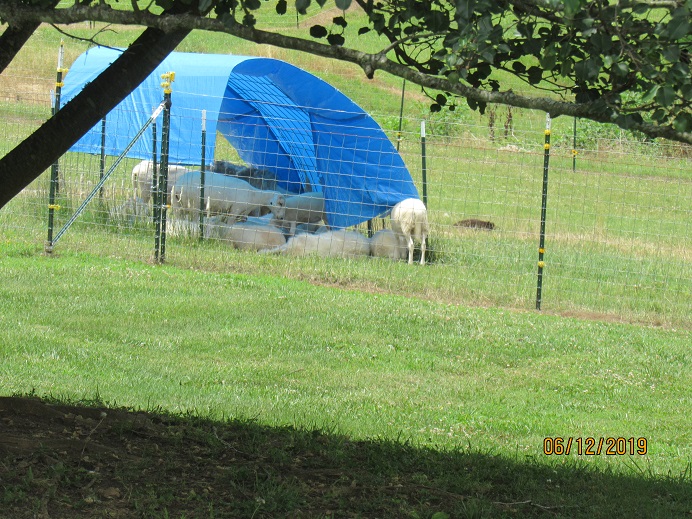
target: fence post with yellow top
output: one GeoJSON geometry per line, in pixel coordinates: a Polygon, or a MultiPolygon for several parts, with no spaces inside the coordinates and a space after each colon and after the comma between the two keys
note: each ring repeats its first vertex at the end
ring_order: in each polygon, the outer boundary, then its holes
{"type": "Polygon", "coordinates": [[[542,295],[543,270],[545,266],[544,258],[545,250],[545,234],[547,205],[548,179],[550,148],[551,120],[549,112],[546,116],[546,124],[544,150],[543,185],[542,192],[542,202],[540,228],[539,248],[538,271],[536,306],[537,311],[541,309],[542,295]]]}
{"type": "MultiPolygon", "coordinates": [[[[53,249],[54,211],[60,207],[56,203],[56,196],[59,189],[59,165],[56,160],[51,167],[51,177],[49,191],[48,218],[48,233],[45,248],[45,253],[51,253],[53,249]]],[[[64,42],[61,41],[58,54],[58,58],[56,84],[54,102],[51,112],[53,117],[60,110],[61,96],[61,90],[63,85],[63,76],[68,70],[63,68],[64,58],[64,42]]]]}
{"type": "Polygon", "coordinates": [[[175,78],[175,72],[168,72],[161,75],[162,82],[161,86],[164,92],[164,107],[162,127],[162,135],[159,176],[160,212],[158,221],[156,223],[156,237],[157,247],[155,251],[155,261],[162,264],[165,260],[166,238],[166,225],[167,211],[170,201],[168,198],[168,174],[170,127],[171,89],[171,85],[175,78]]]}

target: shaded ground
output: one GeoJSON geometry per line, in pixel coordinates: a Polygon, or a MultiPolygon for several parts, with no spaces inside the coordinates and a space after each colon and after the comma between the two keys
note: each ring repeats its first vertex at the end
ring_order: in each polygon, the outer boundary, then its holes
{"type": "Polygon", "coordinates": [[[94,407],[61,405],[30,398],[0,398],[0,518],[249,517],[412,517],[442,519],[452,517],[692,517],[692,486],[689,481],[665,481],[627,477],[597,472],[577,462],[549,465],[525,460],[510,461],[493,455],[456,451],[446,453],[393,442],[355,442],[329,432],[266,427],[250,422],[216,422],[204,419],[94,407]]]}

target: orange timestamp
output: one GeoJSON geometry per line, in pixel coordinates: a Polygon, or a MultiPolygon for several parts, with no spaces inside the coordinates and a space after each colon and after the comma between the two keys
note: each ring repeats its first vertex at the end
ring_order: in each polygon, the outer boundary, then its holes
{"type": "Polygon", "coordinates": [[[603,454],[611,456],[636,455],[646,455],[648,450],[648,440],[644,437],[627,437],[545,437],[543,443],[543,451],[545,455],[568,455],[574,451],[578,455],[594,456],[603,454]]]}

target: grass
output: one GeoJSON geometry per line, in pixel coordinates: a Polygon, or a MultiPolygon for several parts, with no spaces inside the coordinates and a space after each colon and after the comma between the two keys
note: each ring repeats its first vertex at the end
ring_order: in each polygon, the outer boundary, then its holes
{"type": "Polygon", "coordinates": [[[473,309],[403,297],[324,287],[275,277],[202,272],[69,254],[53,259],[40,256],[5,258],[2,263],[2,343],[15,351],[6,350],[2,374],[6,390],[75,395],[88,394],[98,386],[102,398],[136,406],[157,394],[157,404],[174,411],[192,410],[218,417],[232,409],[235,415],[259,417],[272,425],[292,423],[296,415],[324,427],[337,422],[344,432],[359,437],[402,435],[416,442],[448,446],[469,441],[483,448],[495,447],[496,438],[508,438],[509,448],[532,449],[546,435],[651,435],[652,449],[675,466],[673,452],[664,455],[669,442],[685,447],[685,418],[674,411],[689,405],[689,330],[667,331],[622,324],[608,324],[492,309],[473,309]]]}
{"type": "MultiPolygon", "coordinates": [[[[628,516],[607,502],[610,490],[586,504],[586,489],[608,480],[654,518],[656,510],[681,511],[689,501],[690,429],[686,409],[690,409],[690,332],[567,318],[489,308],[472,308],[390,294],[365,292],[273,276],[213,272],[154,265],[66,251],[51,259],[16,245],[3,245],[0,263],[0,374],[4,393],[48,395],[68,403],[95,395],[110,406],[149,410],[152,405],[171,414],[196,416],[218,422],[201,427],[226,429],[219,421],[231,417],[265,442],[280,444],[266,461],[272,473],[280,468],[278,457],[289,455],[286,434],[307,443],[300,448],[321,449],[344,476],[357,465],[371,467],[369,476],[356,472],[367,488],[404,477],[408,494],[429,488],[474,498],[452,499],[438,510],[460,515],[463,507],[478,507],[478,517],[502,516],[503,504],[526,500],[580,509],[571,517],[628,516]],[[648,444],[647,456],[544,456],[543,439],[553,437],[646,437],[648,444]],[[643,505],[639,491],[650,497],[654,486],[677,497],[643,505]],[[328,433],[309,442],[311,429],[328,433]],[[350,445],[362,445],[360,456],[350,445]]],[[[300,488],[283,480],[256,491],[282,515],[296,508],[300,488]]],[[[369,517],[381,504],[377,499],[340,505],[369,517]]],[[[200,423],[188,417],[181,427],[194,429],[200,423]]],[[[512,505],[529,517],[531,505],[512,505]]],[[[247,443],[237,449],[259,449],[247,443]]]]}

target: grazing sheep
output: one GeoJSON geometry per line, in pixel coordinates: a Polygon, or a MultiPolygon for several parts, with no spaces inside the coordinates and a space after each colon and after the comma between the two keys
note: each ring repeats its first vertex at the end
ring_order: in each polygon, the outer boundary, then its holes
{"type": "Polygon", "coordinates": [[[370,244],[368,238],[358,232],[338,230],[319,234],[301,234],[291,237],[284,245],[263,251],[262,252],[277,254],[287,254],[296,256],[315,255],[326,257],[335,257],[348,258],[360,256],[368,256],[370,252],[370,244]]]}
{"type": "Polygon", "coordinates": [[[401,238],[394,231],[387,229],[382,229],[375,233],[370,240],[371,248],[371,256],[378,257],[389,258],[395,260],[406,259],[406,248],[403,244],[401,238]]]}
{"type": "Polygon", "coordinates": [[[274,226],[250,221],[231,223],[232,224],[216,221],[207,225],[205,234],[210,238],[214,238],[227,241],[235,248],[243,250],[260,250],[277,247],[285,244],[286,240],[282,232],[274,226]]]}
{"type": "MultiPolygon", "coordinates": [[[[153,164],[152,160],[144,160],[134,166],[131,176],[134,193],[135,198],[139,197],[144,203],[148,203],[152,196],[153,164]]],[[[190,170],[185,166],[168,164],[168,195],[166,203],[170,205],[170,197],[172,186],[180,176],[190,170]]]]}
{"type": "Polygon", "coordinates": [[[272,222],[275,225],[284,228],[289,236],[296,234],[297,226],[303,224],[316,224],[325,219],[324,206],[325,206],[324,195],[318,192],[308,192],[303,194],[286,197],[285,215],[283,220],[276,220],[272,222]]]}
{"type": "MultiPolygon", "coordinates": [[[[255,188],[245,181],[234,177],[209,172],[205,176],[205,197],[208,201],[207,211],[212,215],[221,214],[229,215],[232,220],[240,220],[259,208],[267,207],[277,219],[283,219],[285,212],[285,198],[283,194],[273,191],[264,191],[255,188]]],[[[199,211],[200,171],[191,171],[179,177],[172,191],[172,207],[190,215],[194,215],[199,211]]]]}
{"type": "Polygon", "coordinates": [[[420,265],[425,264],[425,258],[426,240],[429,228],[426,208],[424,204],[420,199],[410,198],[402,201],[395,205],[391,212],[391,229],[401,237],[408,248],[408,263],[413,264],[414,238],[421,243],[421,254],[420,265]]]}

